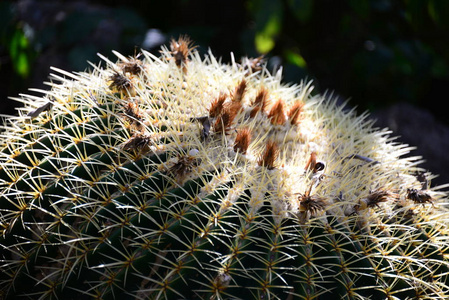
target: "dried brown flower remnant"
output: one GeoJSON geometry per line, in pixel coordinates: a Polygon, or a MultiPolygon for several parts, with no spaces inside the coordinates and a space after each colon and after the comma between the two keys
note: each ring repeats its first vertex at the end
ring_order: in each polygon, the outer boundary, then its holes
{"type": "Polygon", "coordinates": [[[139,133],[135,133],[129,140],[123,144],[122,148],[129,151],[131,150],[135,150],[139,151],[146,152],[149,150],[149,146],[151,145],[151,137],[147,135],[139,133]]]}
{"type": "Polygon", "coordinates": [[[324,198],[316,195],[303,195],[297,198],[300,202],[300,210],[303,210],[308,212],[313,215],[322,210],[326,207],[326,203],[324,198]]]}
{"type": "Polygon", "coordinates": [[[138,106],[135,102],[134,102],[129,101],[124,107],[124,114],[129,124],[136,127],[139,131],[142,127],[141,121],[143,120],[143,116],[138,106]]]}
{"type": "Polygon", "coordinates": [[[133,85],[130,79],[123,74],[119,72],[115,71],[109,78],[110,81],[112,81],[109,86],[110,89],[113,90],[115,89],[120,92],[125,93],[127,92],[132,94],[133,90],[133,85]]]}
{"type": "Polygon", "coordinates": [[[414,203],[418,204],[422,204],[429,203],[433,204],[433,199],[431,195],[425,190],[420,190],[412,188],[408,188],[410,189],[407,189],[406,198],[407,199],[414,201],[414,203]]]}
{"type": "Polygon", "coordinates": [[[288,118],[290,122],[291,125],[298,125],[300,122],[301,118],[301,114],[304,104],[302,101],[296,101],[290,108],[288,112],[288,118]]]}
{"type": "Polygon", "coordinates": [[[377,189],[379,190],[371,191],[367,197],[359,201],[359,202],[355,207],[355,211],[358,211],[363,210],[367,208],[371,208],[378,207],[380,203],[385,202],[389,200],[398,200],[400,196],[396,193],[383,189],[377,189]]]}
{"type": "Polygon", "coordinates": [[[368,200],[367,202],[367,206],[370,207],[378,206],[379,203],[388,201],[389,200],[395,200],[399,199],[399,195],[390,191],[381,189],[380,189],[370,193],[366,199],[368,200]]]}
{"type": "Polygon", "coordinates": [[[269,170],[276,168],[276,161],[279,154],[279,149],[277,145],[274,141],[268,141],[266,144],[265,150],[260,157],[258,161],[258,165],[261,166],[265,167],[269,170]]]}
{"type": "Polygon", "coordinates": [[[285,113],[284,102],[282,99],[278,99],[273,105],[271,109],[268,114],[268,117],[273,125],[281,125],[285,123],[286,121],[286,117],[285,113]]]}
{"type": "Polygon", "coordinates": [[[168,173],[181,180],[184,176],[193,171],[193,168],[199,166],[201,162],[201,160],[199,159],[194,155],[187,154],[187,155],[180,154],[168,169],[168,173]]]}
{"type": "Polygon", "coordinates": [[[140,56],[140,52],[139,54],[131,58],[130,58],[128,62],[123,62],[119,64],[124,74],[125,73],[129,73],[135,75],[137,75],[141,73],[143,69],[143,62],[137,58],[140,56]]]}
{"type": "Polygon", "coordinates": [[[177,40],[172,39],[170,45],[171,53],[174,60],[178,68],[182,68],[183,73],[187,73],[187,68],[186,66],[189,60],[188,57],[190,53],[197,46],[192,46],[192,42],[188,36],[182,36],[177,40]]]}
{"type": "Polygon", "coordinates": [[[234,150],[235,152],[239,152],[243,154],[246,154],[248,148],[251,140],[251,133],[249,129],[248,128],[245,128],[238,130],[235,140],[234,145],[234,150]]]}
{"type": "Polygon", "coordinates": [[[308,190],[304,194],[300,193],[298,197],[299,205],[299,219],[301,224],[304,224],[308,219],[309,215],[316,215],[317,212],[324,210],[327,204],[325,198],[321,197],[317,195],[311,195],[311,191],[314,184],[311,184],[308,190]]]}

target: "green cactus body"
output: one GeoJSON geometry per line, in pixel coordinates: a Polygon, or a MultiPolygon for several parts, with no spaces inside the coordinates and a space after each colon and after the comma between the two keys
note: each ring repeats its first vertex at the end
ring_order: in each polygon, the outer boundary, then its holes
{"type": "Polygon", "coordinates": [[[18,100],[25,103],[18,117],[7,117],[1,141],[0,164],[0,291],[5,299],[272,299],[444,299],[449,297],[448,264],[448,216],[444,193],[426,188],[422,176],[416,176],[418,159],[405,157],[411,148],[394,142],[388,131],[375,129],[365,115],[357,117],[325,96],[311,96],[311,84],[282,85],[280,73],[272,75],[256,59],[224,66],[211,55],[203,59],[184,38],[172,43],[171,50],[163,47],[160,58],[144,51],[142,58],[127,58],[117,53],[119,63],[106,60],[106,68],[94,67],[92,72],[74,74],[59,70],[52,77],[51,90],[38,97],[24,95],[18,100]]]}

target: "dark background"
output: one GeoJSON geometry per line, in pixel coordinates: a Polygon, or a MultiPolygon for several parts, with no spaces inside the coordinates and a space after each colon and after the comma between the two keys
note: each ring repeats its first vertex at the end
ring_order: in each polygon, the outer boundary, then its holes
{"type": "Polygon", "coordinates": [[[359,113],[368,109],[377,120],[376,126],[392,128],[394,136],[400,136],[399,141],[418,147],[411,155],[422,155],[426,160],[423,167],[441,176],[433,180],[433,185],[449,183],[449,121],[447,108],[449,80],[449,1],[442,0],[227,0],[87,1],[48,1],[23,0],[0,2],[0,100],[2,114],[14,114],[17,103],[7,97],[29,92],[28,87],[47,89],[42,83],[47,80],[52,65],[70,71],[82,71],[89,67],[87,61],[99,64],[98,51],[116,61],[110,50],[115,49],[126,55],[133,55],[137,49],[143,48],[156,53],[162,43],[166,44],[173,37],[188,33],[203,53],[210,47],[215,55],[222,57],[222,62],[230,62],[230,51],[238,58],[246,55],[256,57],[264,53],[272,70],[283,66],[285,82],[298,82],[302,79],[314,80],[316,94],[330,91],[343,100],[350,99],[349,106],[356,106],[359,113]]]}

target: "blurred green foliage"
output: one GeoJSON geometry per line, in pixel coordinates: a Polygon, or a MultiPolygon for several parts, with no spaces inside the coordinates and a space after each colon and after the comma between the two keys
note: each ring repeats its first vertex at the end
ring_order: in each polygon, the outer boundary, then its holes
{"type": "Polygon", "coordinates": [[[448,120],[440,106],[444,104],[445,90],[449,83],[449,1],[443,0],[404,0],[400,1],[378,0],[344,0],[340,1],[324,0],[253,0],[248,7],[256,25],[255,41],[257,49],[270,55],[279,56],[287,66],[285,76],[288,81],[298,81],[297,75],[306,75],[314,80],[321,93],[325,90],[334,90],[343,97],[352,97],[351,103],[356,104],[363,110],[377,108],[397,102],[403,101],[429,108],[443,120],[448,120]]]}
{"type": "MultiPolygon", "coordinates": [[[[50,71],[48,63],[53,64],[63,64],[58,66],[74,71],[85,70],[88,66],[86,61],[90,61],[95,63],[99,61],[97,53],[101,52],[110,54],[112,49],[127,53],[133,53],[136,47],[142,42],[147,26],[145,20],[132,8],[125,6],[104,9],[102,6],[77,6],[75,1],[68,1],[68,6],[49,1],[25,1],[9,2],[5,1],[0,3],[0,69],[1,84],[0,89],[0,95],[4,100],[9,96],[14,96],[28,88],[35,81],[32,81],[33,72],[44,73],[46,77],[50,71]],[[20,7],[30,5],[28,9],[20,7]]],[[[7,105],[2,105],[3,113],[13,113],[11,102],[3,100],[7,105]]],[[[48,77],[34,78],[36,82],[44,82],[48,77]]]]}
{"type": "Polygon", "coordinates": [[[4,45],[6,51],[8,51],[12,64],[14,74],[21,78],[26,78],[30,72],[30,67],[32,64],[35,54],[30,43],[29,38],[26,34],[26,29],[23,23],[14,21],[12,16],[13,14],[12,8],[7,2],[2,2],[0,5],[0,21],[1,19],[3,24],[0,34],[0,41],[2,45],[4,45]]]}
{"type": "MultiPolygon", "coordinates": [[[[167,39],[183,34],[189,34],[203,52],[209,47],[226,62],[230,60],[229,52],[234,52],[236,59],[243,55],[256,56],[264,54],[272,66],[280,63],[283,67],[285,81],[299,82],[303,78],[314,79],[317,92],[334,91],[345,99],[351,97],[351,103],[359,106],[361,110],[377,108],[400,101],[406,101],[428,108],[445,120],[444,112],[440,109],[449,79],[449,1],[445,0],[246,0],[211,1],[207,0],[126,1],[122,0],[89,2],[105,9],[75,10],[68,11],[62,21],[37,28],[16,16],[13,3],[0,2],[0,18],[6,21],[1,33],[1,53],[8,56],[14,76],[24,79],[30,76],[36,59],[48,49],[56,49],[54,53],[65,53],[71,70],[80,70],[86,68],[86,60],[97,62],[96,52],[109,53],[113,49],[132,55],[135,47],[141,47],[147,28],[157,28],[167,39]]],[[[0,68],[1,73],[5,70],[3,59],[0,68]]]]}
{"type": "Polygon", "coordinates": [[[16,28],[9,39],[9,51],[12,62],[13,67],[15,72],[22,78],[27,77],[30,71],[30,67],[32,59],[33,53],[30,48],[30,44],[28,39],[21,28],[16,28]]]}

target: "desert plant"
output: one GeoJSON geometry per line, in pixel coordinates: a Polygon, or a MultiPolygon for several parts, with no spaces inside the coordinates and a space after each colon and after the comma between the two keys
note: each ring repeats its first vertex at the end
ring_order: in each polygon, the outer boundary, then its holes
{"type": "Polygon", "coordinates": [[[374,128],[367,114],[357,117],[354,111],[340,106],[329,96],[311,96],[311,83],[288,85],[281,83],[281,73],[269,74],[262,58],[246,59],[225,66],[211,54],[202,58],[185,36],[161,50],[161,57],[142,51],[141,56],[127,57],[115,52],[119,60],[116,64],[105,58],[106,67],[94,66],[90,72],[72,73],[54,69],[50,91],[42,91],[41,97],[24,95],[17,99],[25,104],[17,117],[8,117],[2,133],[0,157],[0,288],[3,298],[61,299],[442,299],[449,296],[448,265],[448,212],[445,206],[445,194],[428,185],[431,175],[422,173],[417,157],[405,157],[411,147],[395,143],[389,131],[374,128]]]}

